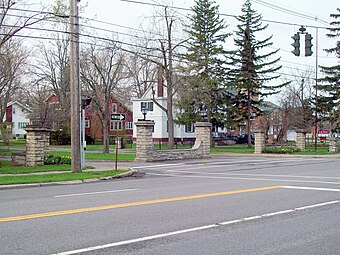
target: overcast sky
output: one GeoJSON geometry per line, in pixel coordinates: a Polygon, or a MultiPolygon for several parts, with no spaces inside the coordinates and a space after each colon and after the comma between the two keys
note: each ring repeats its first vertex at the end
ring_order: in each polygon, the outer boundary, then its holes
{"type": "MultiPolygon", "coordinates": [[[[316,41],[316,30],[313,26],[321,27],[318,30],[319,53],[318,64],[323,65],[335,64],[339,61],[334,57],[326,54],[323,49],[335,46],[335,41],[327,39],[326,35],[327,31],[325,28],[332,19],[328,16],[332,13],[335,13],[338,6],[336,0],[287,0],[283,1],[275,0],[256,0],[252,1],[253,8],[257,10],[264,18],[263,24],[269,24],[268,28],[262,36],[273,35],[273,48],[281,48],[276,57],[281,57],[284,69],[280,72],[290,74],[299,74],[299,70],[312,69],[315,71],[316,41]],[[299,30],[301,24],[306,26],[309,33],[314,37],[313,42],[313,55],[310,57],[299,56],[298,58],[291,53],[293,39],[290,37],[299,30]],[[275,21],[285,23],[294,24],[296,25],[280,24],[269,21],[275,21]],[[276,6],[267,7],[265,3],[269,3],[276,6]]],[[[136,2],[129,2],[118,0],[81,0],[81,5],[88,3],[82,16],[99,20],[122,26],[133,28],[138,28],[141,23],[146,27],[150,26],[150,21],[149,17],[153,16],[156,10],[161,8],[153,6],[136,3],[137,2],[156,4],[162,4],[166,3],[176,7],[191,8],[194,4],[194,0],[175,0],[171,1],[159,0],[136,0],[136,2]]],[[[230,15],[240,15],[242,6],[245,1],[237,0],[215,0],[220,7],[220,13],[230,15]]],[[[94,26],[100,27],[123,33],[131,33],[131,29],[91,22],[90,23],[94,26]]],[[[233,17],[222,16],[229,26],[226,32],[231,32],[235,31],[237,22],[233,17]]],[[[182,11],[176,10],[181,18],[189,15],[191,11],[182,11]]],[[[126,37],[119,35],[121,41],[133,41],[133,38],[126,37]]],[[[226,44],[227,49],[235,48],[231,39],[226,44]]],[[[304,50],[302,46],[300,54],[304,55],[304,50]]],[[[286,76],[291,78],[294,76],[286,76]]]]}

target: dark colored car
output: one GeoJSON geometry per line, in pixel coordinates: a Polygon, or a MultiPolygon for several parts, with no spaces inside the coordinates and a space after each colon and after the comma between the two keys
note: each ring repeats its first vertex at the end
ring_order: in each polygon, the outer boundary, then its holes
{"type": "MultiPolygon", "coordinates": [[[[248,134],[243,134],[239,136],[238,135],[236,142],[238,144],[247,144],[248,142],[248,134]]],[[[254,144],[255,138],[254,134],[249,135],[251,136],[251,143],[254,144]]]]}

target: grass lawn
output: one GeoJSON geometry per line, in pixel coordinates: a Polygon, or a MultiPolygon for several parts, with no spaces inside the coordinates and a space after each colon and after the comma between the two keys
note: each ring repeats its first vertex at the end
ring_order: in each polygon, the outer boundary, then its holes
{"type": "MultiPolygon", "coordinates": [[[[85,159],[88,160],[115,160],[115,153],[110,153],[106,154],[102,153],[85,152],[85,159]]],[[[121,161],[133,161],[135,158],[135,154],[118,154],[118,160],[121,161]]],[[[50,151],[50,153],[48,154],[55,156],[71,156],[71,153],[69,152],[55,151],[50,151]]]]}
{"type": "Polygon", "coordinates": [[[1,161],[0,164],[0,174],[18,174],[33,173],[40,172],[59,171],[70,171],[71,169],[71,165],[62,165],[64,164],[56,165],[46,165],[33,167],[23,166],[13,166],[11,165],[11,161],[1,161]]]}
{"type": "Polygon", "coordinates": [[[109,171],[92,172],[70,173],[48,174],[38,175],[16,176],[0,176],[0,185],[21,184],[37,183],[56,182],[68,181],[77,180],[83,180],[103,177],[114,176],[128,171],[124,170],[111,170],[109,171]]]}
{"type": "Polygon", "coordinates": [[[247,148],[249,147],[245,144],[236,144],[238,145],[224,146],[220,146],[212,147],[211,150],[211,154],[215,154],[232,153],[246,154],[250,154],[254,153],[254,146],[251,147],[253,148],[247,148]]]}

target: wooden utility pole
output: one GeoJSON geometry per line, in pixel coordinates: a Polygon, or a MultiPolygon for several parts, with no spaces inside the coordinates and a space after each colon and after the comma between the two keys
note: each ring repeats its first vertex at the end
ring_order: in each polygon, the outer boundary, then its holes
{"type": "Polygon", "coordinates": [[[70,65],[70,76],[71,110],[71,162],[72,172],[81,172],[81,145],[80,112],[80,93],[79,70],[79,27],[78,4],[79,0],[70,0],[70,65]]]}

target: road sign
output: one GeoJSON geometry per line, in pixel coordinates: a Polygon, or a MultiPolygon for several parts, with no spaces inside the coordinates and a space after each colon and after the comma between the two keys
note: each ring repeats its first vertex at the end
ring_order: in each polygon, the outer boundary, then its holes
{"type": "Polygon", "coordinates": [[[111,114],[111,120],[119,120],[120,121],[125,120],[125,114],[122,114],[119,113],[115,114],[111,114]]]}

